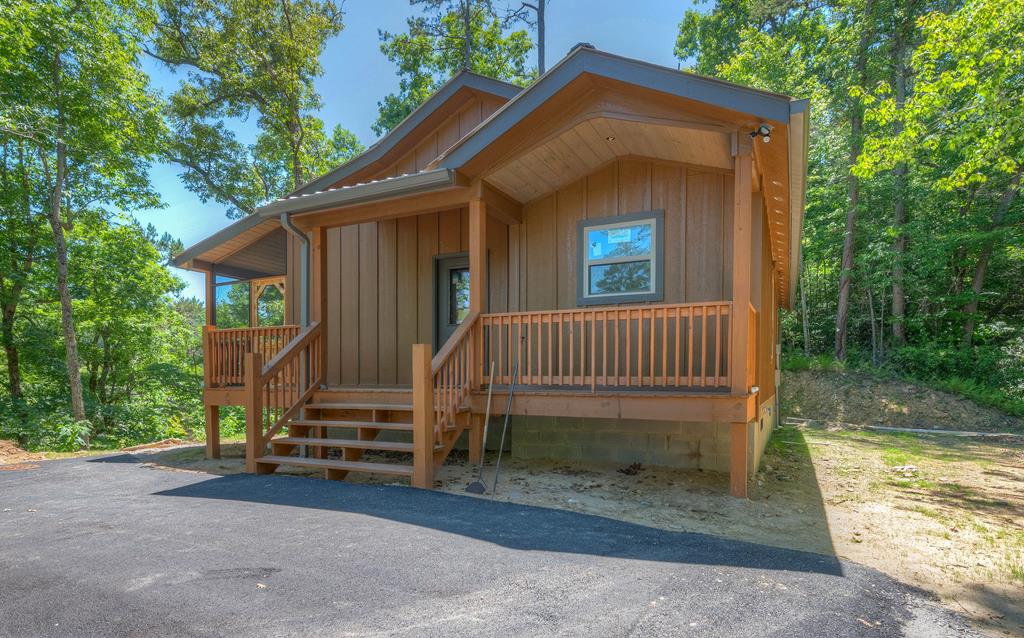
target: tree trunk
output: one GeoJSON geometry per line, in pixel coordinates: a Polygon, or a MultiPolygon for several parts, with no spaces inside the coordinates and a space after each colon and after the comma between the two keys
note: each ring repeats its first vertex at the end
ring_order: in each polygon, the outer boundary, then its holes
{"type": "Polygon", "coordinates": [[[463,54],[464,56],[463,69],[468,70],[472,70],[472,64],[471,60],[472,52],[472,41],[471,12],[472,8],[470,0],[464,0],[462,13],[464,33],[463,34],[463,45],[464,49],[463,54]]]}
{"type": "Polygon", "coordinates": [[[866,288],[866,292],[869,308],[869,316],[871,327],[872,362],[873,367],[878,365],[878,337],[876,327],[876,323],[873,298],[870,285],[866,288]]]}
{"type": "MultiPolygon", "coordinates": [[[[894,167],[895,186],[893,216],[893,224],[896,234],[893,246],[894,257],[892,271],[892,314],[891,319],[893,342],[894,347],[906,346],[904,268],[904,262],[908,238],[904,228],[906,221],[905,199],[908,168],[906,162],[901,162],[894,167]]],[[[896,48],[895,106],[898,112],[903,111],[906,95],[907,69],[904,63],[905,49],[903,40],[900,36],[896,48]]],[[[899,136],[903,129],[902,122],[897,118],[894,125],[894,135],[899,136]]]]}
{"type": "MultiPolygon", "coordinates": [[[[66,144],[63,140],[64,130],[63,112],[59,110],[55,134],[56,160],[48,210],[48,217],[54,238],[57,267],[57,285],[60,298],[62,327],[64,335],[67,371],[69,383],[73,418],[77,421],[86,420],[82,384],[76,336],[75,332],[71,297],[68,284],[68,254],[61,214],[63,191],[67,170],[66,144]]],[[[54,58],[52,67],[54,90],[59,105],[62,91],[62,67],[61,54],[57,53],[54,58]]],[[[41,162],[47,164],[46,149],[41,147],[39,151],[41,162]]]]}
{"type": "Polygon", "coordinates": [[[56,176],[50,198],[48,217],[54,238],[57,267],[57,285],[60,298],[62,326],[64,335],[67,370],[71,397],[72,413],[75,420],[80,421],[86,419],[76,335],[75,334],[71,297],[68,284],[68,255],[64,229],[61,220],[61,204],[63,185],[66,172],[66,152],[64,143],[58,140],[57,145],[56,176]]]}
{"type": "MultiPolygon", "coordinates": [[[[851,284],[854,264],[856,218],[859,196],[859,180],[852,170],[858,159],[862,148],[862,127],[863,113],[860,103],[855,101],[850,104],[851,114],[850,148],[848,161],[850,169],[847,179],[848,189],[848,206],[839,284],[835,337],[835,357],[840,361],[845,360],[847,352],[846,348],[851,284]]],[[[860,38],[855,68],[859,85],[863,87],[866,83],[866,65],[867,51],[871,30],[865,25],[860,38]]],[[[868,0],[865,8],[866,22],[871,20],[873,4],[872,0],[868,0]]]]}
{"type": "MultiPolygon", "coordinates": [[[[971,346],[976,323],[976,316],[990,259],[995,249],[996,241],[995,237],[990,237],[985,242],[976,264],[972,281],[972,299],[962,308],[965,316],[961,341],[961,348],[967,348],[971,346]]],[[[993,215],[992,221],[987,229],[990,233],[1001,225],[1009,209],[1012,205],[1019,191],[1021,179],[1024,168],[1019,167],[1011,179],[1010,184],[1004,193],[993,215]]]]}
{"type": "Polygon", "coordinates": [[[20,370],[20,356],[14,340],[14,322],[17,304],[12,303],[4,306],[2,314],[2,324],[0,324],[0,338],[2,338],[6,359],[8,382],[7,386],[12,399],[19,400],[23,397],[20,370]]]}
{"type": "Polygon", "coordinates": [[[545,6],[546,0],[537,0],[537,23],[538,45],[538,71],[541,76],[545,73],[545,6]]]}
{"type": "Polygon", "coordinates": [[[810,339],[809,320],[807,307],[806,290],[806,274],[802,271],[799,280],[803,341],[803,351],[805,356],[809,357],[811,353],[810,344],[810,339]]]}

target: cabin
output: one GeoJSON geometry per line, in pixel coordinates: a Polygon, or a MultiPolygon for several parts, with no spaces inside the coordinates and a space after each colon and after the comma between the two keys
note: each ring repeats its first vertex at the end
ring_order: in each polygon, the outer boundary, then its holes
{"type": "Polygon", "coordinates": [[[494,391],[493,412],[503,413],[511,387],[511,455],[526,458],[568,458],[697,468],[728,473],[731,493],[742,498],[778,416],[778,310],[791,305],[796,284],[806,177],[808,102],[617,56],[581,44],[526,89],[467,72],[460,73],[363,154],[187,249],[175,259],[178,266],[206,273],[206,325],[203,334],[207,454],[219,456],[219,407],[244,406],[246,413],[246,469],[266,474],[285,464],[321,469],[329,480],[359,471],[404,476],[416,487],[433,488],[435,473],[456,445],[468,446],[471,462],[479,461],[488,389],[494,391]],[[218,326],[216,299],[222,287],[249,282],[250,323],[242,327],[218,326]],[[258,301],[265,290],[283,292],[283,325],[259,325],[258,301]]]}

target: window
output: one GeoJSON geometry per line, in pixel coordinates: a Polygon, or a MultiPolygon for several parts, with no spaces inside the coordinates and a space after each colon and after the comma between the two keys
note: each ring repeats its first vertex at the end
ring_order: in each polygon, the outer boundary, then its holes
{"type": "Polygon", "coordinates": [[[585,305],[647,301],[657,301],[663,299],[662,270],[663,241],[662,237],[663,211],[650,211],[597,220],[580,220],[579,225],[579,274],[577,286],[578,304],[585,305]]]}

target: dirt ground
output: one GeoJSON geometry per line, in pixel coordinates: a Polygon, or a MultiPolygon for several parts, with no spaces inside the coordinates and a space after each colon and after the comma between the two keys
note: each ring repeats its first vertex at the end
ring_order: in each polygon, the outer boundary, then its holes
{"type": "Polygon", "coordinates": [[[1024,432],[1024,420],[1007,415],[995,409],[980,406],[968,399],[948,393],[894,380],[883,380],[860,373],[809,370],[785,373],[781,391],[782,414],[793,417],[860,424],[932,429],[969,430],[984,432],[1024,432]]]}
{"type": "MultiPolygon", "coordinates": [[[[728,476],[707,472],[662,468],[503,459],[497,498],[518,503],[573,510],[670,530],[698,532],[839,556],[879,569],[906,583],[934,592],[947,606],[975,620],[988,634],[1010,636],[1024,635],[1024,490],[1024,439],[1017,437],[979,439],[792,425],[778,428],[769,444],[761,471],[752,480],[750,500],[728,497],[728,476]]],[[[223,460],[204,460],[201,446],[153,452],[154,466],[183,471],[230,473],[242,471],[243,446],[226,445],[223,460]]],[[[455,452],[436,477],[439,489],[461,494],[474,475],[464,453],[455,452]]],[[[385,477],[354,475],[347,480],[358,482],[401,483],[385,477]]],[[[314,472],[281,468],[282,473],[317,476],[314,472]]],[[[493,479],[493,457],[488,456],[487,484],[493,479]]]]}

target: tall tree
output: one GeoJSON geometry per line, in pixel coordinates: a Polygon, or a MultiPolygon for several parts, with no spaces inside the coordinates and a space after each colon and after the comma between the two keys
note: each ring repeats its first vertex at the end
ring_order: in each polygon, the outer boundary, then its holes
{"type": "Polygon", "coordinates": [[[23,393],[19,344],[15,334],[15,327],[19,309],[26,289],[30,284],[35,265],[40,256],[45,230],[38,208],[38,165],[24,138],[3,134],[0,149],[0,235],[4,251],[3,266],[0,270],[0,335],[7,364],[7,387],[12,399],[21,400],[23,393]]]}
{"type": "Polygon", "coordinates": [[[1017,202],[1024,170],[1024,101],[1024,41],[1019,37],[1024,28],[1024,0],[971,0],[952,13],[931,12],[920,20],[923,40],[912,56],[911,64],[915,79],[914,93],[901,103],[899,93],[889,96],[884,87],[868,115],[880,124],[898,123],[897,134],[871,139],[859,168],[867,176],[910,162],[935,170],[934,189],[948,193],[970,193],[968,211],[990,211],[977,217],[975,229],[957,253],[960,259],[976,254],[968,301],[964,305],[960,344],[963,349],[971,345],[978,317],[978,303],[983,297],[990,264],[997,247],[1021,238],[1023,217],[1017,202]]]}
{"type": "Polygon", "coordinates": [[[186,72],[180,87],[171,98],[167,114],[172,133],[165,150],[166,158],[184,167],[183,180],[203,201],[214,200],[226,206],[229,217],[250,215],[258,205],[297,188],[306,181],[361,152],[362,148],[353,134],[338,126],[329,134],[315,112],[323,105],[313,83],[324,71],[319,59],[329,39],[343,31],[343,15],[337,3],[327,0],[159,0],[160,16],[150,53],[172,69],[186,72]],[[255,144],[240,143],[232,127],[239,121],[255,115],[258,130],[255,144]]]}
{"type": "Polygon", "coordinates": [[[543,75],[546,70],[545,56],[546,38],[546,0],[535,0],[531,3],[523,1],[518,8],[510,11],[509,18],[514,21],[522,21],[531,28],[535,28],[537,35],[537,70],[539,75],[543,75]]]}
{"type": "Polygon", "coordinates": [[[475,0],[411,0],[411,4],[424,6],[427,15],[407,18],[408,32],[397,34],[380,31],[381,51],[398,66],[399,92],[387,95],[379,105],[379,116],[372,128],[379,135],[389,131],[424,101],[444,82],[461,70],[468,70],[497,79],[524,85],[534,77],[534,72],[527,67],[526,57],[533,45],[526,30],[513,31],[507,34],[503,31],[502,22],[490,2],[475,0]]]}
{"type": "Polygon", "coordinates": [[[86,419],[71,291],[69,287],[66,232],[73,227],[75,213],[95,204],[112,204],[125,207],[157,205],[156,195],[149,189],[147,159],[154,154],[160,127],[158,104],[139,65],[139,37],[151,28],[153,16],[146,5],[131,1],[75,0],[40,3],[16,0],[5,5],[0,22],[0,57],[5,60],[0,108],[0,126],[7,134],[20,137],[31,145],[39,164],[38,179],[46,201],[43,207],[52,232],[68,379],[73,417],[80,421],[86,419]]]}

